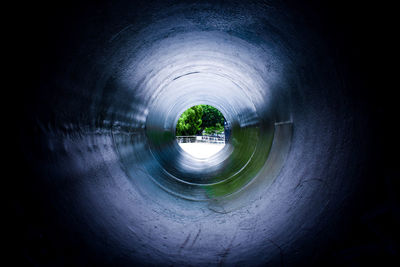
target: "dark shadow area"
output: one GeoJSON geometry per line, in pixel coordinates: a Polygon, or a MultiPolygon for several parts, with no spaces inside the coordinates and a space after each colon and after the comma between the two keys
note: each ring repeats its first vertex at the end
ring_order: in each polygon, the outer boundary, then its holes
{"type": "Polygon", "coordinates": [[[192,266],[367,266],[397,266],[399,262],[400,239],[398,227],[400,223],[397,123],[397,100],[394,96],[395,87],[389,80],[392,70],[387,60],[392,56],[390,20],[390,7],[379,3],[372,5],[359,1],[247,1],[59,1],[48,4],[21,5],[23,26],[18,29],[23,60],[17,60],[22,70],[19,79],[31,83],[18,90],[13,98],[16,104],[10,115],[11,136],[7,145],[10,149],[12,195],[8,199],[12,214],[15,262],[36,266],[104,265],[127,266],[185,265],[192,266]],[[181,180],[198,196],[187,177],[200,177],[175,150],[172,113],[179,102],[167,90],[186,84],[198,88],[214,79],[222,89],[211,92],[216,101],[224,95],[228,100],[221,105],[235,115],[230,124],[232,149],[210,165],[206,178],[215,183],[214,176],[236,176],[244,168],[244,175],[262,176],[266,160],[261,149],[269,146],[275,124],[289,122],[294,125],[290,148],[280,172],[262,192],[263,197],[233,211],[213,208],[215,192],[201,191],[211,202],[188,201],[171,194],[169,187],[152,180],[156,175],[181,180]],[[231,88],[240,88],[248,98],[230,96],[231,88]],[[237,154],[248,156],[243,162],[232,156],[235,149],[241,149],[237,154]],[[229,174],[225,167],[236,171],[229,174]],[[152,115],[156,108],[160,116],[152,115]]]}

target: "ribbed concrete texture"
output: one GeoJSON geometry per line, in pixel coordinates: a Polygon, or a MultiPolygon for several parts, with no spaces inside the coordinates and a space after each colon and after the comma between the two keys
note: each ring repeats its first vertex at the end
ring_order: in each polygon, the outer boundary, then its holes
{"type": "Polygon", "coordinates": [[[396,232],[399,222],[393,157],[386,153],[394,147],[387,146],[393,133],[386,134],[386,129],[394,129],[385,113],[389,87],[375,87],[373,80],[384,66],[376,63],[379,38],[370,15],[373,7],[334,1],[324,3],[304,1],[146,1],[55,2],[25,9],[27,22],[17,30],[20,36],[26,36],[23,50],[39,59],[19,61],[19,70],[37,74],[34,85],[19,91],[24,102],[14,107],[22,112],[14,121],[18,125],[16,184],[12,200],[17,220],[15,235],[20,260],[35,266],[81,266],[314,266],[341,265],[362,266],[366,263],[387,263],[398,257],[399,245],[396,232]],[[231,126],[231,136],[221,151],[205,159],[186,154],[175,140],[175,125],[183,111],[196,104],[209,104],[219,109],[231,126]]]}

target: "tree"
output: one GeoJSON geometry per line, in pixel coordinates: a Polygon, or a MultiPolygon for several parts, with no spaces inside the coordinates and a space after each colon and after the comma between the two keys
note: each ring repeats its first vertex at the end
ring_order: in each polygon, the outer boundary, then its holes
{"type": "Polygon", "coordinates": [[[224,133],[224,127],[219,123],[218,123],[214,126],[210,127],[206,127],[204,130],[204,132],[208,135],[218,134],[222,134],[223,131],[224,133]]]}
{"type": "Polygon", "coordinates": [[[201,105],[197,105],[190,108],[185,111],[181,116],[178,121],[176,129],[176,134],[177,136],[188,135],[194,135],[201,131],[202,119],[203,114],[203,110],[201,105]]]}
{"type": "Polygon", "coordinates": [[[179,119],[177,124],[176,131],[176,136],[189,135],[193,135],[201,133],[204,131],[207,134],[221,134],[224,130],[224,123],[225,119],[221,112],[217,109],[211,106],[207,105],[198,105],[190,108],[183,113],[179,119]]]}
{"type": "Polygon", "coordinates": [[[219,133],[223,131],[224,129],[224,123],[225,119],[221,112],[217,109],[209,105],[201,105],[203,112],[201,128],[201,131],[206,130],[206,133],[219,133]]]}

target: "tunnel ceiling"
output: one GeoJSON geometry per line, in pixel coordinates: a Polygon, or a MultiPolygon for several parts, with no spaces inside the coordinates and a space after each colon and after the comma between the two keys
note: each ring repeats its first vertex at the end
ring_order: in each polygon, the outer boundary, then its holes
{"type": "Polygon", "coordinates": [[[390,193],[391,173],[382,168],[383,142],[376,121],[383,97],[373,93],[371,76],[365,63],[374,61],[373,55],[364,57],[375,42],[364,43],[366,34],[373,30],[366,13],[355,15],[360,10],[356,4],[277,1],[102,1],[79,3],[70,2],[36,6],[30,13],[31,23],[26,30],[32,53],[39,55],[35,70],[39,70],[39,84],[32,89],[26,90],[19,122],[18,147],[23,170],[19,193],[14,200],[18,216],[21,260],[36,265],[65,265],[218,266],[284,266],[340,264],[392,258],[398,254],[398,241],[390,234],[386,234],[374,221],[382,214],[384,228],[390,232],[398,218],[379,199],[384,196],[390,204],[395,193],[390,193]],[[222,150],[209,159],[197,159],[183,152],[175,140],[175,126],[181,112],[196,104],[209,104],[219,109],[232,126],[232,136],[222,150]],[[368,198],[373,191],[376,199],[368,198]]]}

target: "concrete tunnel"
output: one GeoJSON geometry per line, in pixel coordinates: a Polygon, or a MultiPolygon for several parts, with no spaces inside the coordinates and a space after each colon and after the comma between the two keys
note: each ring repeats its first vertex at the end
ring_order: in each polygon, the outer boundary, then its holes
{"type": "Polygon", "coordinates": [[[39,84],[26,92],[18,138],[22,159],[18,194],[14,200],[21,241],[18,247],[22,261],[36,266],[93,265],[138,266],[319,266],[390,262],[398,257],[399,243],[395,233],[399,220],[393,173],[383,164],[391,162],[386,152],[381,123],[377,123],[384,96],[373,94],[371,77],[364,63],[374,59],[362,57],[375,43],[364,43],[367,29],[352,30],[361,25],[371,25],[366,15],[356,13],[359,7],[342,2],[268,1],[147,1],[63,2],[36,6],[33,22],[25,30],[39,59],[33,63],[39,71],[39,84]],[[217,107],[232,125],[232,135],[225,147],[213,157],[200,160],[182,151],[175,141],[175,126],[180,114],[186,109],[196,104],[207,104],[217,107]]]}

